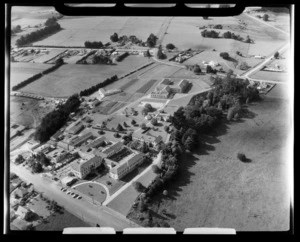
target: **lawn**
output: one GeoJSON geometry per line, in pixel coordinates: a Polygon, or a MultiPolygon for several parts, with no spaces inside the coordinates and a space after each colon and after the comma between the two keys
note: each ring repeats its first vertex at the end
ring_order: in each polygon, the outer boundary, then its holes
{"type": "MultiPolygon", "coordinates": [[[[57,69],[57,70],[46,75],[34,82],[19,90],[26,92],[34,93],[46,96],[57,97],[67,97],[75,93],[79,92],[103,81],[108,78],[112,77],[114,75],[120,76],[139,66],[140,66],[140,59],[136,56],[128,56],[133,58],[127,58],[122,62],[118,63],[118,65],[84,65],[66,64],[57,69]],[[63,87],[69,87],[67,88],[61,88],[63,87]]],[[[124,85],[123,79],[119,82],[124,85]]],[[[112,89],[111,87],[107,86],[106,89],[112,89]]],[[[119,81],[115,82],[118,83],[119,81]]]]}
{"type": "Polygon", "coordinates": [[[85,195],[89,197],[90,197],[90,199],[97,201],[101,203],[105,201],[107,195],[105,190],[101,185],[93,183],[86,183],[78,185],[73,189],[75,189],[85,195]]]}
{"type": "Polygon", "coordinates": [[[37,64],[27,63],[23,63],[13,62],[15,63],[11,63],[10,68],[10,91],[12,87],[25,80],[32,76],[42,72],[43,71],[49,68],[54,65],[35,63],[37,64]]]}
{"type": "Polygon", "coordinates": [[[58,21],[63,30],[43,40],[33,43],[36,45],[44,45],[67,46],[84,46],[84,42],[88,40],[91,41],[100,41],[105,44],[110,41],[110,37],[115,31],[119,36],[124,35],[135,35],[139,38],[145,41],[151,33],[157,34],[165,18],[163,17],[149,17],[145,18],[141,17],[124,17],[126,16],[118,17],[103,16],[91,17],[81,17],[65,16],[64,18],[58,21]]]}
{"type": "Polygon", "coordinates": [[[268,80],[282,82],[289,82],[289,73],[287,72],[279,72],[263,71],[259,71],[249,77],[251,78],[264,80],[268,80]]]}
{"type": "Polygon", "coordinates": [[[182,159],[180,172],[167,189],[169,194],[167,199],[162,200],[162,195],[157,195],[154,199],[150,209],[160,217],[158,219],[167,221],[170,225],[178,231],[182,231],[186,228],[193,227],[208,227],[233,228],[239,231],[287,231],[289,227],[289,195],[289,190],[287,182],[287,173],[288,161],[285,156],[287,135],[290,130],[288,115],[289,110],[285,99],[276,99],[266,97],[262,102],[249,105],[249,115],[238,122],[224,123],[217,128],[212,136],[205,136],[201,137],[204,143],[191,155],[185,155],[182,159]],[[244,152],[251,162],[243,163],[236,158],[237,152],[244,152]],[[170,216],[161,216],[164,208],[170,216]]]}
{"type": "Polygon", "coordinates": [[[151,80],[150,80],[146,83],[139,89],[135,92],[145,94],[154,84],[155,82],[156,84],[157,80],[153,79],[151,80]]]}
{"type": "Polygon", "coordinates": [[[90,225],[86,223],[82,220],[65,210],[64,210],[63,214],[56,213],[46,219],[45,223],[41,223],[41,224],[35,227],[37,231],[63,231],[64,228],[75,227],[91,227],[90,225]]]}

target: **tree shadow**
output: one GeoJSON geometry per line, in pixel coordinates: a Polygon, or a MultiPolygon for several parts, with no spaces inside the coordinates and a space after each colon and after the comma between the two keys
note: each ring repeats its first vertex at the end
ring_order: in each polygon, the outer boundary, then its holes
{"type": "MultiPolygon", "coordinates": [[[[183,92],[186,93],[187,93],[192,89],[193,85],[191,82],[187,87],[185,91],[183,92]]],[[[204,74],[204,73],[203,72],[203,74],[204,74]]]]}
{"type": "Polygon", "coordinates": [[[230,56],[225,60],[230,61],[236,63],[238,63],[238,61],[234,58],[230,56]]]}
{"type": "Polygon", "coordinates": [[[243,108],[240,113],[241,118],[252,119],[256,117],[257,115],[257,114],[251,111],[247,108],[243,108]]]}
{"type": "Polygon", "coordinates": [[[159,214],[153,210],[151,209],[149,209],[150,215],[155,218],[157,218],[163,220],[167,220],[168,218],[163,216],[159,214]]]}

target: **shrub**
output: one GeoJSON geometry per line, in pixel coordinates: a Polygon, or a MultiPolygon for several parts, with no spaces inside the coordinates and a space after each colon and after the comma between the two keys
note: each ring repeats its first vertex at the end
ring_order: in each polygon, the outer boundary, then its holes
{"type": "Polygon", "coordinates": [[[263,20],[266,21],[270,20],[269,19],[269,15],[268,14],[264,14],[263,16],[263,20]]]}
{"type": "Polygon", "coordinates": [[[201,73],[201,69],[199,65],[196,65],[194,69],[194,73],[196,74],[200,74],[201,73]]]}
{"type": "Polygon", "coordinates": [[[229,54],[226,52],[221,52],[220,55],[223,59],[228,59],[229,58],[229,54]]]}
{"type": "Polygon", "coordinates": [[[138,192],[142,192],[146,189],[145,188],[141,183],[136,181],[137,182],[133,182],[133,184],[132,184],[136,191],[138,192]]]}
{"type": "Polygon", "coordinates": [[[279,51],[275,52],[274,57],[276,59],[280,58],[279,57],[279,52],[277,52],[279,51]]]}
{"type": "Polygon", "coordinates": [[[247,161],[247,159],[244,153],[238,153],[237,156],[238,159],[243,162],[247,161]]]}
{"type": "Polygon", "coordinates": [[[166,45],[166,48],[169,49],[173,50],[175,47],[175,45],[171,43],[170,43],[166,45]]]}

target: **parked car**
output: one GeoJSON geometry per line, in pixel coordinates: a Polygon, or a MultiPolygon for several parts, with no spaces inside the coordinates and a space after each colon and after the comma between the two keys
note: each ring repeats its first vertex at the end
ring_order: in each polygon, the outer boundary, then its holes
{"type": "Polygon", "coordinates": [[[71,197],[76,198],[80,195],[76,194],[75,194],[71,197]]]}
{"type": "Polygon", "coordinates": [[[68,190],[64,188],[62,191],[65,192],[68,190]]]}
{"type": "Polygon", "coordinates": [[[70,194],[72,192],[68,191],[67,194],[70,194]]]}
{"type": "Polygon", "coordinates": [[[73,196],[75,193],[73,192],[69,195],[73,196]]]}
{"type": "Polygon", "coordinates": [[[79,196],[78,195],[77,199],[81,199],[83,197],[79,196]]]}
{"type": "Polygon", "coordinates": [[[65,190],[63,189],[65,188],[61,188],[61,191],[65,190]]]}

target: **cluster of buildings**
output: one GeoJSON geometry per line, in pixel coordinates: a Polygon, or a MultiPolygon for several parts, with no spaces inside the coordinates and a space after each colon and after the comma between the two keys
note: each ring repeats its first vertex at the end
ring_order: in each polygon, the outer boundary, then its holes
{"type": "Polygon", "coordinates": [[[205,67],[209,66],[208,65],[212,67],[213,68],[214,68],[220,65],[218,62],[213,61],[207,62],[209,61],[204,61],[202,62],[205,67]]]}
{"type": "Polygon", "coordinates": [[[151,92],[151,97],[153,98],[157,98],[166,99],[173,93],[184,93],[189,85],[190,84],[186,79],[182,79],[177,85],[174,85],[174,82],[171,80],[166,78],[162,80],[162,82],[157,86],[156,86],[155,90],[151,92]]]}

